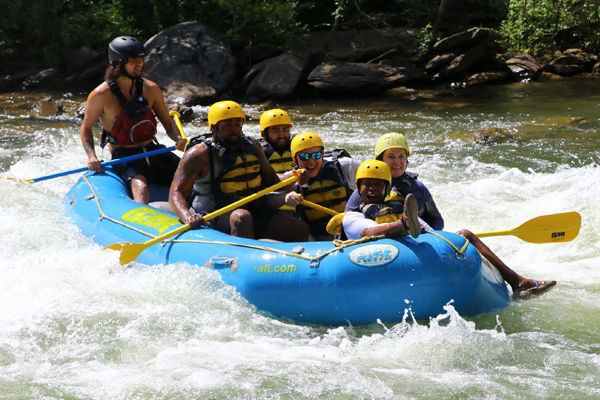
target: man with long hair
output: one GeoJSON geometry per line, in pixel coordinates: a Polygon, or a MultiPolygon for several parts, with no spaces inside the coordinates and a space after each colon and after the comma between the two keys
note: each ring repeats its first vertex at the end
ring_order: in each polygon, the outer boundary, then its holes
{"type": "MultiPolygon", "coordinates": [[[[80,129],[81,141],[88,157],[88,168],[93,171],[101,170],[101,164],[95,152],[92,128],[99,119],[103,129],[101,148],[107,143],[113,159],[125,157],[166,147],[157,143],[155,138],[157,124],[155,115],[162,124],[168,136],[175,141],[178,150],[184,150],[186,141],[180,136],[177,128],[169,115],[161,89],[153,82],[141,77],[144,65],[145,47],[135,38],[123,36],[115,39],[110,43],[108,51],[110,64],[105,74],[105,81],[92,91],[88,97],[84,119],[80,129]]],[[[170,152],[116,165],[113,168],[130,188],[135,201],[148,204],[150,197],[148,184],[153,182],[169,187],[180,158],[170,152]]]]}

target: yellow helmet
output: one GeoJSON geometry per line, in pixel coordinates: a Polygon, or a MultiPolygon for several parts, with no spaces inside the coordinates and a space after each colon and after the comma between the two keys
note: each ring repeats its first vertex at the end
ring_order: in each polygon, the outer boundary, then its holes
{"type": "Polygon", "coordinates": [[[213,126],[217,124],[218,122],[226,119],[235,118],[242,118],[242,122],[245,122],[245,116],[243,111],[240,105],[233,101],[223,101],[213,104],[210,108],[208,114],[208,119],[209,129],[212,130],[213,126]]]}
{"type": "Polygon", "coordinates": [[[369,160],[362,163],[359,167],[357,171],[356,178],[356,184],[358,189],[360,186],[360,180],[364,178],[371,178],[385,180],[388,184],[388,188],[390,187],[392,178],[391,171],[389,167],[385,162],[377,160],[369,160]]]}
{"type": "Polygon", "coordinates": [[[297,135],[293,138],[291,142],[291,147],[292,157],[295,161],[296,153],[301,151],[313,147],[320,147],[324,148],[323,142],[317,134],[312,132],[304,132],[297,135]]]}
{"type": "Polygon", "coordinates": [[[284,110],[278,109],[273,109],[267,111],[263,113],[260,119],[260,124],[261,136],[264,137],[264,130],[269,127],[277,125],[287,125],[291,128],[292,124],[291,120],[288,114],[284,110]]]}
{"type": "Polygon", "coordinates": [[[378,139],[375,149],[375,157],[376,159],[381,155],[388,149],[393,148],[401,148],[405,149],[407,158],[410,154],[408,144],[406,138],[401,133],[392,132],[384,135],[378,139]]]}

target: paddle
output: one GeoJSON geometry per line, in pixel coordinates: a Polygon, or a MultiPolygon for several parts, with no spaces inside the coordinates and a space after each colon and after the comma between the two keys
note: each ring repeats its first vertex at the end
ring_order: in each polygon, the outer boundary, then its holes
{"type": "MultiPolygon", "coordinates": [[[[121,252],[120,261],[122,265],[126,265],[132,262],[147,248],[155,244],[163,241],[171,237],[184,232],[190,229],[190,224],[185,224],[179,228],[143,243],[136,243],[128,242],[113,244],[104,248],[114,250],[121,252]]],[[[204,218],[205,222],[226,213],[269,193],[293,183],[298,179],[298,176],[293,176],[272,186],[231,204],[217,211],[207,214],[204,218]]]]}
{"type": "MultiPolygon", "coordinates": [[[[109,166],[118,164],[165,153],[175,150],[175,146],[156,150],[122,158],[101,163],[102,168],[109,166]]],[[[61,172],[36,178],[28,179],[24,179],[8,177],[0,177],[0,179],[13,180],[15,181],[33,183],[51,179],[81,172],[89,171],[88,166],[61,172]]],[[[182,138],[186,139],[186,137],[179,119],[180,115],[177,111],[168,112],[173,118],[180,132],[182,138]]]]}
{"type": "Polygon", "coordinates": [[[182,138],[184,139],[188,139],[187,138],[183,130],[182,123],[181,125],[180,118],[180,113],[174,110],[169,112],[169,115],[173,118],[178,129],[182,138]]]}
{"type": "MultiPolygon", "coordinates": [[[[101,167],[105,167],[122,163],[135,160],[152,156],[169,152],[175,150],[175,145],[167,148],[159,149],[152,151],[138,154],[101,163],[101,167]]],[[[80,172],[85,172],[89,170],[88,167],[82,167],[76,169],[65,171],[58,173],[40,177],[31,179],[25,179],[6,177],[0,177],[0,179],[4,179],[32,183],[42,181],[72,174],[80,172]]]]}
{"type": "Polygon", "coordinates": [[[511,230],[478,233],[474,234],[480,238],[485,237],[513,235],[529,243],[542,243],[565,242],[571,241],[576,238],[579,232],[581,224],[581,217],[579,213],[575,212],[568,212],[537,217],[528,221],[516,228],[511,230]]]}
{"type": "MultiPolygon", "coordinates": [[[[331,215],[334,216],[339,214],[338,212],[307,200],[302,200],[301,204],[318,210],[331,215]]],[[[285,210],[295,210],[295,208],[290,206],[283,206],[279,208],[285,210]]]]}

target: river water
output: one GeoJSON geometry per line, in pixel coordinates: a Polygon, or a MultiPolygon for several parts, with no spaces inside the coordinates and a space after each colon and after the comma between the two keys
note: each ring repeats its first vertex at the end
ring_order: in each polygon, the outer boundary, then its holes
{"type": "MultiPolygon", "coordinates": [[[[450,231],[466,228],[478,232],[512,229],[533,217],[576,210],[582,217],[581,233],[572,243],[530,244],[511,236],[486,238],[485,242],[511,267],[526,277],[558,280],[555,290],[533,300],[514,302],[505,310],[465,320],[448,305],[446,313],[433,320],[388,325],[325,327],[296,325],[262,316],[215,272],[183,263],[122,270],[114,252],[106,252],[82,235],[63,213],[61,199],[80,175],[72,175],[32,184],[0,179],[0,399],[299,399],[303,398],[370,399],[515,399],[550,398],[573,399],[600,398],[600,217],[598,201],[600,190],[600,79],[573,78],[536,83],[437,90],[393,90],[377,98],[300,100],[276,104],[291,113],[294,132],[316,131],[329,147],[342,146],[361,161],[371,157],[376,138],[389,131],[405,133],[411,147],[410,167],[430,189],[450,231]]],[[[85,98],[85,93],[14,93],[0,96],[0,177],[33,178],[84,166],[86,159],[79,140],[79,123],[72,115],[85,98]],[[48,118],[35,111],[33,106],[48,95],[65,100],[66,117],[48,118]]],[[[206,107],[194,107],[194,121],[183,126],[189,136],[205,132],[206,107]]],[[[243,104],[251,119],[244,128],[247,135],[258,136],[261,104],[243,104]]],[[[162,130],[158,137],[171,146],[162,130]]]]}

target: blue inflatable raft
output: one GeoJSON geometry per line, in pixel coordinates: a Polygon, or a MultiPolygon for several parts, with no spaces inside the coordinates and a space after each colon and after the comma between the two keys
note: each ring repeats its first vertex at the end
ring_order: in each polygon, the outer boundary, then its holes
{"type": "MultiPolygon", "coordinates": [[[[376,323],[378,319],[387,324],[401,321],[407,308],[418,319],[428,319],[444,312],[443,306],[453,300],[453,306],[463,317],[471,317],[505,307],[510,303],[507,287],[498,271],[482,261],[479,254],[472,245],[465,246],[465,239],[453,233],[422,234],[418,239],[407,237],[346,243],[338,247],[332,242],[281,243],[236,238],[208,228],[185,232],[143,251],[136,262],[151,265],[185,262],[218,271],[227,284],[235,286],[241,295],[262,312],[280,319],[319,325],[366,325],[376,323]]],[[[107,167],[104,173],[86,173],[63,199],[65,211],[83,233],[102,246],[123,242],[143,243],[182,226],[176,215],[131,201],[125,184],[107,167]]]]}

